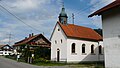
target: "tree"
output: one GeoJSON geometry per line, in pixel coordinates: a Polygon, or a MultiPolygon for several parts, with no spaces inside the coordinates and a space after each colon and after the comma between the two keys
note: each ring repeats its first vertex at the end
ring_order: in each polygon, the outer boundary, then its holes
{"type": "Polygon", "coordinates": [[[50,60],[50,53],[51,53],[49,48],[39,47],[38,47],[34,50],[35,58],[35,59],[42,58],[49,60],[50,60]]]}

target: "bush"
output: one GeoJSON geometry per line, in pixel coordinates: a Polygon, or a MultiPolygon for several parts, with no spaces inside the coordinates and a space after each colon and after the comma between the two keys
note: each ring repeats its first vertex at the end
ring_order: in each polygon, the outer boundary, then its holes
{"type": "Polygon", "coordinates": [[[16,55],[7,55],[4,57],[9,58],[15,60],[16,60],[16,55]]]}
{"type": "Polygon", "coordinates": [[[43,58],[37,58],[39,59],[34,59],[34,63],[41,63],[39,62],[45,63],[49,63],[50,61],[43,58]]]}

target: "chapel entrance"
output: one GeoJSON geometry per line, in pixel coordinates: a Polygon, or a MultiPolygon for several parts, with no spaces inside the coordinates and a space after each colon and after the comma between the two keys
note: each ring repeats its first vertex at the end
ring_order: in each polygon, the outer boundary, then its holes
{"type": "Polygon", "coordinates": [[[60,51],[61,50],[57,49],[57,62],[61,61],[60,60],[60,51]]]}

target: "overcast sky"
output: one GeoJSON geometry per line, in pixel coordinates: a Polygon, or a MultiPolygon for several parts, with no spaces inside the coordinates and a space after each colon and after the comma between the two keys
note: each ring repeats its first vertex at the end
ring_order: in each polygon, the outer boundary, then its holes
{"type": "Polygon", "coordinates": [[[13,45],[13,43],[25,38],[26,37],[31,33],[38,34],[43,33],[44,31],[45,38],[46,36],[49,40],[49,36],[50,38],[52,32],[55,25],[58,20],[58,16],[61,10],[62,4],[63,1],[64,3],[66,12],[68,16],[68,23],[72,23],[72,13],[74,13],[75,17],[75,24],[78,25],[93,28],[102,28],[101,24],[101,20],[99,16],[98,18],[97,16],[92,18],[88,18],[88,15],[104,6],[110,3],[115,0],[1,0],[0,2],[0,6],[1,5],[9,11],[21,19],[24,23],[18,20],[13,16],[5,10],[4,9],[0,7],[0,44],[8,44],[10,34],[12,34],[10,40],[11,38],[11,42],[13,45]],[[23,24],[26,23],[27,25],[23,24]],[[31,27],[33,28],[30,28],[31,27]]]}

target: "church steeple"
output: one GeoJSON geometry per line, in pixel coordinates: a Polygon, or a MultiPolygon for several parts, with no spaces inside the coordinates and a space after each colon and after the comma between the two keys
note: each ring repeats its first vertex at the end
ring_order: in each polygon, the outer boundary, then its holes
{"type": "Polygon", "coordinates": [[[61,13],[59,15],[59,22],[63,24],[67,24],[67,19],[68,17],[65,11],[64,4],[62,7],[61,13]]]}

